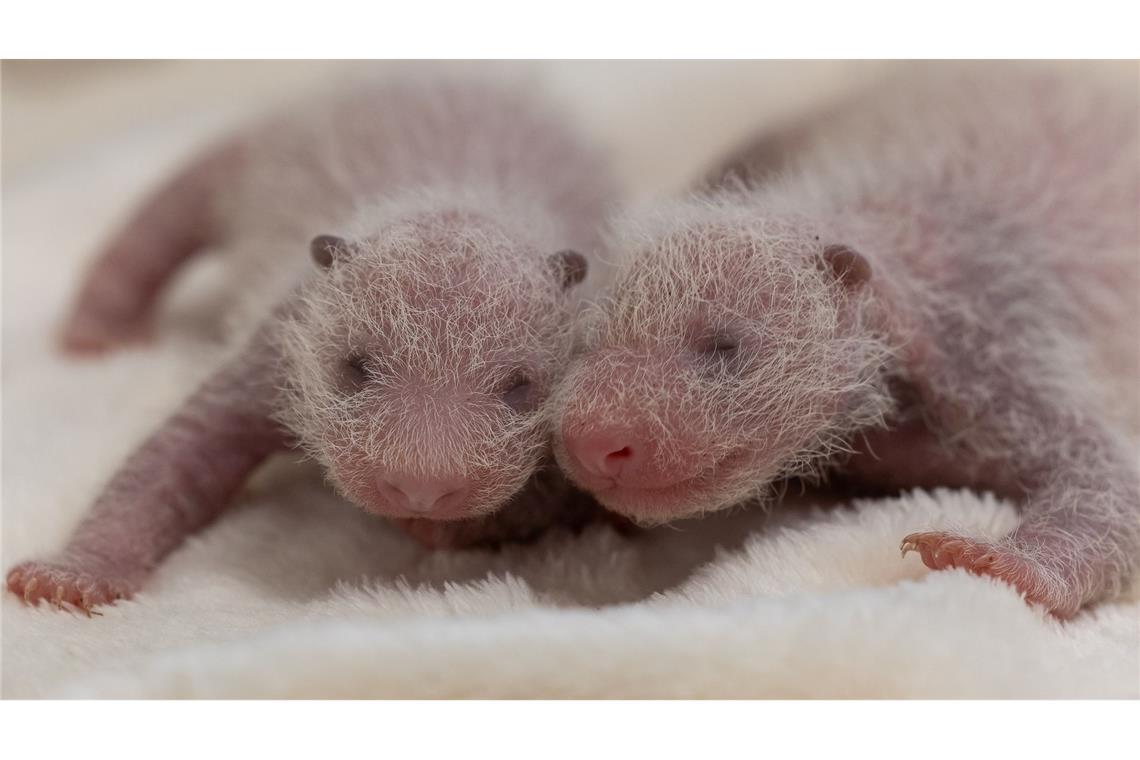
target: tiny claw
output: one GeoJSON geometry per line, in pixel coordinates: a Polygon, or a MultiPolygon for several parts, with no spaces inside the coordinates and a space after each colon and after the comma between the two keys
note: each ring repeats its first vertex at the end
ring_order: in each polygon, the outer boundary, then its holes
{"type": "Polygon", "coordinates": [[[995,552],[986,552],[974,562],[973,567],[975,571],[979,571],[988,568],[997,560],[998,556],[995,552]]]}
{"type": "Polygon", "coordinates": [[[65,590],[63,585],[57,585],[55,590],[53,602],[56,607],[63,610],[63,598],[65,590]]]}
{"type": "Polygon", "coordinates": [[[39,582],[38,578],[34,578],[27,583],[24,589],[24,601],[27,603],[31,603],[32,599],[32,594],[39,582]]]}
{"type": "Polygon", "coordinates": [[[905,557],[909,552],[917,550],[917,544],[909,537],[903,539],[900,545],[901,556],[905,557]]]}

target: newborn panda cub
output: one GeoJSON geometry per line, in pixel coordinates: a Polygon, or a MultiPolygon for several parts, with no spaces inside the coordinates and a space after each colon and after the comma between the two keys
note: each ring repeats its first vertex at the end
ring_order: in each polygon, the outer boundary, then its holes
{"type": "Polygon", "coordinates": [[[1140,124],[1134,91],[1070,71],[971,66],[921,68],[806,128],[776,174],[751,167],[764,182],[730,183],[625,223],[619,239],[623,256],[606,300],[583,323],[583,349],[556,391],[555,454],[567,473],[608,508],[645,523],[657,523],[765,497],[779,478],[820,475],[874,490],[945,486],[991,490],[1023,503],[1021,525],[996,542],[937,528],[903,537],[902,552],[917,551],[931,569],[958,567],[1007,581],[1061,618],[1119,590],[1135,575],[1140,554],[1140,485],[1134,455],[1140,363],[1135,344],[1140,278],[1140,179],[1136,162],[1140,124]]]}
{"type": "Polygon", "coordinates": [[[446,81],[373,84],[251,130],[203,157],[145,203],[90,270],[64,330],[64,347],[73,352],[104,351],[147,335],[162,286],[191,255],[207,244],[222,244],[254,257],[243,264],[274,295],[251,339],[134,453],[110,481],[59,555],[18,565],[8,574],[8,588],[31,603],[41,599],[86,610],[133,593],[163,557],[225,509],[255,467],[274,451],[301,446],[322,464],[338,492],[370,513],[395,518],[427,542],[523,537],[556,520],[579,520],[595,503],[569,488],[549,461],[545,401],[570,353],[570,324],[612,193],[598,155],[540,103],[497,85],[446,81]],[[296,267],[306,245],[318,266],[296,267]],[[462,528],[450,533],[435,527],[451,521],[462,528]]]}

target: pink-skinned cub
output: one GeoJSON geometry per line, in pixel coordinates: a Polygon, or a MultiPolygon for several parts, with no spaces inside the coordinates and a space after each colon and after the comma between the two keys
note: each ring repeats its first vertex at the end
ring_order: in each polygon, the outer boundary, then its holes
{"type": "MultiPolygon", "coordinates": [[[[1140,287],[1140,126],[1133,68],[1122,85],[1112,73],[1003,65],[927,66],[894,77],[878,90],[828,112],[779,145],[795,146],[774,171],[749,166],[718,186],[618,225],[619,267],[600,306],[583,320],[582,350],[556,390],[555,453],[567,474],[610,509],[644,523],[656,523],[764,498],[786,477],[820,477],[875,490],[956,485],[994,491],[1023,503],[1022,523],[1014,533],[996,542],[936,529],[899,538],[931,568],[957,567],[1003,579],[1061,618],[1119,591],[1135,576],[1140,555],[1140,485],[1135,460],[1140,362],[1135,337],[1140,287]]],[[[772,144],[750,154],[771,156],[772,144]]]]}
{"type": "Polygon", "coordinates": [[[323,465],[336,490],[366,511],[398,520],[423,541],[441,543],[525,535],[556,519],[588,513],[594,503],[569,488],[549,461],[546,400],[571,349],[570,327],[613,194],[605,162],[546,104],[519,88],[466,79],[416,78],[370,83],[283,114],[221,143],[153,194],[111,241],[89,271],[62,332],[63,348],[73,353],[101,352],[148,337],[162,290],[184,262],[207,245],[220,245],[248,255],[240,264],[272,294],[254,336],[130,457],[105,488],[64,549],[55,557],[22,563],[8,574],[8,588],[31,603],[42,599],[86,610],[134,593],[155,565],[181,542],[224,510],[254,468],[275,451],[300,446],[323,465]],[[436,526],[460,525],[454,535],[436,526]]]}

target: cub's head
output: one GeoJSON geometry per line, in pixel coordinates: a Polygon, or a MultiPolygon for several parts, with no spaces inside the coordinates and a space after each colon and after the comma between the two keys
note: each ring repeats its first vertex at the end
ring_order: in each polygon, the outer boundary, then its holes
{"type": "Polygon", "coordinates": [[[622,248],[625,252],[606,299],[583,320],[581,351],[561,381],[554,405],[555,453],[562,468],[608,508],[648,524],[733,505],[761,493],[775,477],[807,473],[820,458],[833,451],[853,429],[878,421],[885,409],[881,375],[887,351],[868,325],[872,268],[861,254],[797,218],[758,218],[754,212],[712,214],[708,209],[676,213],[663,222],[631,224],[622,248]]]}
{"type": "Polygon", "coordinates": [[[542,251],[478,213],[441,211],[409,215],[387,222],[380,231],[349,237],[322,235],[312,241],[311,251],[320,271],[306,287],[281,333],[286,382],[281,420],[295,432],[306,449],[325,466],[332,482],[346,497],[370,512],[397,517],[452,519],[490,513],[517,492],[535,470],[548,445],[545,402],[570,352],[571,291],[586,275],[586,259],[572,251],[542,251]]]}

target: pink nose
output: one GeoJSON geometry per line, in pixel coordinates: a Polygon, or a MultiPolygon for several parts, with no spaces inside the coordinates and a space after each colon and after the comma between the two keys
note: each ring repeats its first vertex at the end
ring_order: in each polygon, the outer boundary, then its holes
{"type": "Polygon", "coordinates": [[[608,435],[586,435],[566,441],[567,446],[573,456],[587,473],[593,476],[616,479],[640,468],[643,462],[644,446],[628,437],[608,435]]]}
{"type": "Polygon", "coordinates": [[[417,477],[390,473],[377,476],[377,484],[382,494],[400,508],[406,511],[423,514],[438,513],[446,511],[460,505],[467,495],[468,490],[464,479],[452,477],[421,476],[417,477]]]}

